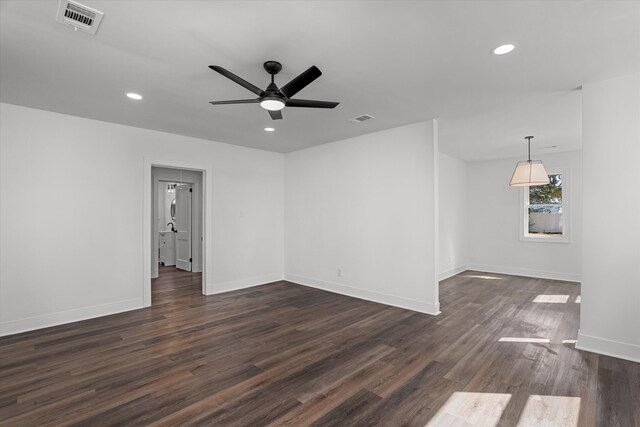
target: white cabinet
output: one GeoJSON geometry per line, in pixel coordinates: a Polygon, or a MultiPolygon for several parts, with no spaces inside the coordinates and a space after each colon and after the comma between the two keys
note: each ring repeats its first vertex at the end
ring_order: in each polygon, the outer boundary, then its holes
{"type": "Polygon", "coordinates": [[[175,239],[175,233],[170,231],[160,231],[159,234],[159,259],[160,263],[166,266],[172,266],[176,264],[175,239]]]}

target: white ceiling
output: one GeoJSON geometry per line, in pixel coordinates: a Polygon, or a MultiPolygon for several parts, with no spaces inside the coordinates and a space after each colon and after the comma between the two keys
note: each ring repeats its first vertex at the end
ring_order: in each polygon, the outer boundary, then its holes
{"type": "Polygon", "coordinates": [[[401,2],[327,1],[79,1],[106,14],[96,36],[75,31],[55,21],[58,1],[4,1],[0,1],[0,101],[85,117],[280,152],[294,150],[432,118],[439,119],[441,151],[465,160],[518,156],[525,154],[524,135],[535,135],[534,152],[581,148],[580,85],[595,81],[640,71],[640,2],[590,1],[401,2]],[[285,66],[275,81],[281,86],[313,64],[324,74],[296,97],[342,102],[335,110],[284,109],[284,120],[272,122],[258,105],[210,106],[207,101],[255,97],[252,93],[207,68],[209,64],[219,65],[264,88],[269,81],[261,63],[272,58],[285,66]],[[508,41],[518,45],[513,53],[502,56],[490,55],[491,49],[508,41]],[[348,119],[367,113],[377,118],[359,125],[348,119]],[[123,95],[130,90],[144,95],[144,101],[134,103],[123,95]],[[262,128],[275,124],[276,132],[266,133],[262,128]]]}

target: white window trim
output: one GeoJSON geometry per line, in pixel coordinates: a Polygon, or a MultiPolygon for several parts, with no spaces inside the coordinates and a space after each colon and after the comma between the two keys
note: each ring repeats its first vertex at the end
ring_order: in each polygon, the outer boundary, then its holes
{"type": "Polygon", "coordinates": [[[528,234],[528,210],[525,205],[528,201],[528,195],[529,187],[522,187],[520,195],[520,212],[519,231],[520,241],[544,243],[571,243],[571,235],[572,213],[571,198],[572,194],[571,187],[572,183],[570,174],[570,170],[567,166],[563,168],[550,168],[546,170],[549,175],[562,174],[562,198],[563,220],[563,234],[561,237],[555,236],[533,235],[528,234]]]}

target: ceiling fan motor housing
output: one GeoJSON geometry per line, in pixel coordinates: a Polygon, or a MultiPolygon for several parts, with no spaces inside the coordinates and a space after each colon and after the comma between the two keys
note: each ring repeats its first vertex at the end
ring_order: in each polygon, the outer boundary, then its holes
{"type": "Polygon", "coordinates": [[[271,82],[267,87],[264,92],[267,94],[277,94],[282,96],[277,85],[273,82],[271,82]]]}

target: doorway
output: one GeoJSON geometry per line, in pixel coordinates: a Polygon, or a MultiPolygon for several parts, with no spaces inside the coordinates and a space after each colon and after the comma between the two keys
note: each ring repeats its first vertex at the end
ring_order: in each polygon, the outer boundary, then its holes
{"type": "Polygon", "coordinates": [[[204,229],[205,207],[204,199],[205,175],[203,170],[186,169],[171,167],[151,165],[149,185],[150,189],[151,230],[148,242],[151,250],[150,256],[151,260],[148,288],[145,279],[145,306],[165,303],[175,298],[202,295],[206,293],[204,269],[204,229]]]}
{"type": "MultiPolygon", "coordinates": [[[[193,185],[189,183],[167,181],[159,179],[157,189],[157,210],[156,214],[158,226],[158,259],[159,267],[166,266],[171,266],[187,272],[201,271],[201,262],[194,263],[193,257],[195,252],[193,246],[201,240],[198,231],[203,227],[193,226],[193,222],[198,222],[199,218],[193,211],[193,185]]],[[[163,269],[158,269],[160,274],[163,269]]]]}

